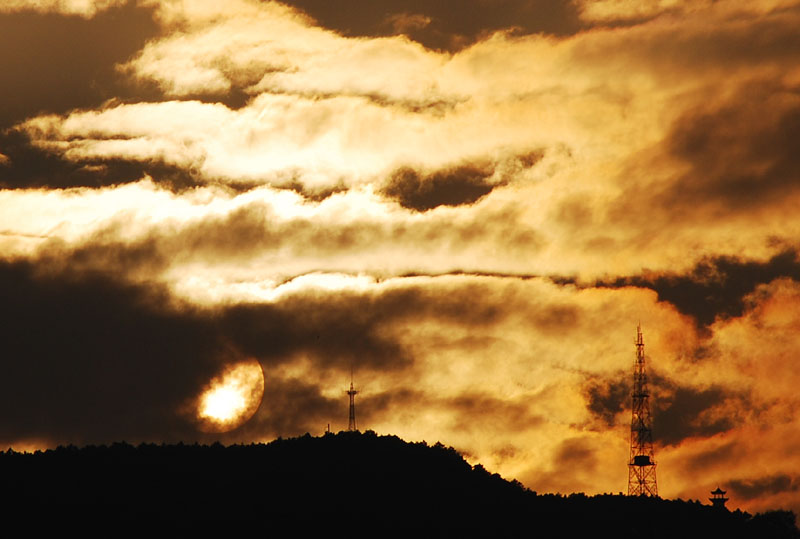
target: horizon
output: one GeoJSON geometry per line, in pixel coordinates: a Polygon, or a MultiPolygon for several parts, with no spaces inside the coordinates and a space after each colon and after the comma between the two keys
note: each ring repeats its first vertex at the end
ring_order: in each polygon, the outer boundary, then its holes
{"type": "MultiPolygon", "coordinates": [[[[264,442],[234,442],[226,445],[217,440],[211,443],[189,443],[179,442],[167,444],[163,443],[142,442],[138,444],[132,444],[122,440],[107,444],[80,446],[68,445],[60,445],[54,448],[38,449],[34,451],[16,451],[10,447],[4,454],[12,453],[19,455],[42,455],[55,452],[105,449],[112,450],[121,446],[133,449],[148,448],[164,448],[195,447],[211,449],[218,446],[223,448],[268,446],[276,442],[297,442],[309,439],[321,439],[343,435],[356,435],[360,437],[391,438],[409,445],[422,445],[427,448],[454,451],[468,465],[470,470],[481,471],[499,478],[506,483],[516,486],[537,496],[546,496],[569,497],[575,496],[600,497],[616,497],[649,498],[671,502],[695,503],[708,507],[714,506],[710,498],[685,499],[679,498],[664,498],[658,495],[638,494],[626,494],[622,492],[601,492],[588,494],[582,491],[562,492],[541,492],[531,489],[512,477],[505,477],[485,467],[479,462],[471,462],[456,448],[443,444],[439,441],[431,443],[425,440],[411,441],[390,433],[379,433],[369,429],[363,431],[343,429],[337,432],[327,431],[317,435],[306,432],[301,435],[284,438],[280,437],[264,442]]],[[[728,513],[754,516],[739,508],[728,507],[722,504],[728,513]]],[[[791,510],[779,507],[765,508],[762,513],[791,510]]],[[[719,484],[715,490],[709,492],[713,497],[720,489],[719,484]]],[[[728,491],[722,490],[722,496],[728,491]]]]}
{"type": "MultiPolygon", "coordinates": [[[[698,502],[711,508],[712,503],[704,503],[702,498],[684,500],[680,498],[672,499],[663,498],[657,495],[633,495],[620,492],[606,492],[590,494],[581,491],[563,492],[539,492],[531,489],[512,477],[505,477],[485,467],[479,462],[472,463],[456,448],[443,444],[439,441],[430,443],[426,440],[406,440],[394,434],[388,433],[379,433],[369,429],[363,431],[343,429],[336,432],[326,431],[318,435],[307,432],[301,435],[284,438],[280,436],[271,440],[254,442],[233,442],[229,444],[224,444],[218,440],[208,443],[201,443],[197,442],[187,443],[181,441],[170,443],[142,442],[135,444],[122,440],[104,444],[77,446],[71,444],[41,449],[18,451],[11,447],[4,452],[20,455],[34,455],[65,451],[93,449],[111,449],[122,446],[134,449],[145,447],[175,448],[180,447],[199,447],[210,448],[218,446],[225,448],[266,446],[276,442],[296,441],[306,439],[321,439],[343,435],[354,435],[381,438],[393,438],[410,445],[422,445],[427,448],[440,449],[455,451],[464,462],[472,469],[480,468],[489,474],[498,476],[504,481],[518,486],[537,495],[548,495],[563,496],[578,495],[599,496],[649,497],[670,501],[698,502]]],[[[786,510],[785,508],[767,508],[767,511],[775,511],[786,510]]],[[[725,508],[730,512],[742,511],[739,508],[725,508]]],[[[713,490],[708,494],[714,494],[713,490]]]]}
{"type": "Polygon", "coordinates": [[[357,425],[410,440],[437,439],[474,461],[537,492],[625,492],[629,459],[636,327],[643,329],[659,495],[669,499],[702,499],[718,485],[728,491],[729,505],[753,513],[776,507],[800,513],[800,369],[800,151],[800,0],[719,1],[593,0],[470,0],[432,3],[419,0],[232,0],[223,6],[209,0],[13,0],[0,4],[0,74],[0,450],[114,443],[249,443],[323,430],[326,424],[347,425],[348,384],[355,381],[357,425]]]}

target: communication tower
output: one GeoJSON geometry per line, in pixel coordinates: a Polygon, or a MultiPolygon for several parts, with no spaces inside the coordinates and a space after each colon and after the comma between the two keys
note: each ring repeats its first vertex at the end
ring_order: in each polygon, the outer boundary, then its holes
{"type": "Polygon", "coordinates": [[[351,369],[351,382],[350,387],[347,393],[349,397],[349,418],[348,431],[358,431],[357,427],[355,415],[355,395],[359,392],[354,389],[353,380],[353,375],[351,369]]]}
{"type": "Polygon", "coordinates": [[[628,489],[628,496],[658,496],[651,424],[652,424],[645,364],[644,346],[640,323],[637,327],[636,350],[636,358],[634,366],[634,380],[632,398],[632,411],[628,489]]]}

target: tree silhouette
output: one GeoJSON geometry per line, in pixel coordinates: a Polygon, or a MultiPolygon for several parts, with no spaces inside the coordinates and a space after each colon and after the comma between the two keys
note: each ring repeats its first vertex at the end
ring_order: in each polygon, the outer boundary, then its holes
{"type": "Polygon", "coordinates": [[[490,472],[480,465],[470,466],[455,449],[440,444],[408,443],[395,436],[380,436],[368,430],[276,440],[268,444],[234,445],[168,445],[115,443],[109,446],[66,447],[30,454],[8,451],[0,454],[0,477],[4,483],[0,499],[6,525],[19,524],[37,532],[73,529],[110,535],[163,533],[202,534],[257,530],[294,534],[329,533],[331,527],[346,527],[349,536],[386,535],[539,536],[557,529],[560,536],[671,537],[683,536],[766,537],[800,537],[793,512],[773,511],[752,517],[748,513],[720,511],[693,501],[640,498],[606,494],[597,496],[538,494],[490,472]]]}

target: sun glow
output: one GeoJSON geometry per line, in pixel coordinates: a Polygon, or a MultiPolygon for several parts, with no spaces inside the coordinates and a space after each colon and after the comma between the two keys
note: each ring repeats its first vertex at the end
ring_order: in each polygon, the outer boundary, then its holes
{"type": "Polygon", "coordinates": [[[206,389],[199,399],[197,410],[197,417],[200,422],[200,429],[209,432],[223,432],[231,430],[239,426],[251,418],[260,405],[264,391],[264,381],[263,372],[259,363],[253,359],[233,365],[226,370],[223,374],[211,380],[206,389]]]}

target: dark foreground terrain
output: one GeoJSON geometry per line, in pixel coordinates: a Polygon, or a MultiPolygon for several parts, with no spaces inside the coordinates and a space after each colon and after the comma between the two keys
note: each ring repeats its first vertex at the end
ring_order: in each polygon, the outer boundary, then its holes
{"type": "Polygon", "coordinates": [[[407,443],[393,436],[344,432],[316,438],[308,436],[248,446],[152,445],[131,446],[124,443],[79,449],[70,447],[32,454],[0,453],[0,516],[6,525],[22,522],[26,535],[77,530],[84,535],[129,536],[216,534],[227,537],[242,531],[266,537],[318,534],[369,537],[411,536],[416,537],[480,536],[485,537],[704,537],[737,538],[800,537],[791,512],[777,511],[757,515],[719,510],[694,502],[631,498],[617,495],[583,496],[538,495],[477,466],[471,467],[453,448],[407,443]]]}

